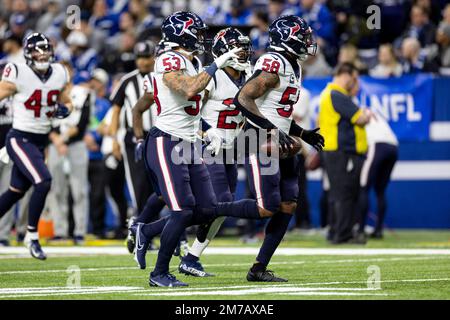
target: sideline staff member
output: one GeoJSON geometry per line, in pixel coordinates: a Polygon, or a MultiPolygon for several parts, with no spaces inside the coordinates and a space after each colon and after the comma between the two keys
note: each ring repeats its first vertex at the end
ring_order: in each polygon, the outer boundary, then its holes
{"type": "Polygon", "coordinates": [[[353,103],[352,96],[356,94],[359,88],[357,67],[350,63],[343,63],[337,66],[334,77],[321,94],[319,105],[319,125],[322,134],[327,142],[323,150],[324,166],[330,182],[329,199],[332,210],[330,221],[330,233],[328,239],[333,243],[365,243],[364,239],[353,238],[352,228],[355,221],[356,207],[359,191],[359,182],[361,170],[364,160],[364,155],[367,150],[367,143],[364,125],[370,120],[371,112],[366,109],[361,109],[353,103]]]}

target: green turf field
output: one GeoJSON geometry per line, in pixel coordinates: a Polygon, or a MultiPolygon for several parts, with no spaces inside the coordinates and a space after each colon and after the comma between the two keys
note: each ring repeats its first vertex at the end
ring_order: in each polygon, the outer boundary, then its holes
{"type": "MultiPolygon", "coordinates": [[[[148,287],[148,274],[156,258],[155,253],[149,253],[147,270],[139,270],[131,256],[124,253],[117,255],[87,255],[90,249],[102,251],[98,242],[93,243],[96,247],[86,246],[87,253],[49,254],[48,260],[43,262],[0,250],[0,299],[211,299],[353,299],[450,299],[450,231],[388,232],[385,240],[370,241],[367,246],[329,246],[321,235],[290,233],[282,244],[282,249],[309,248],[308,254],[290,255],[276,254],[270,266],[278,275],[289,279],[288,284],[272,284],[250,283],[245,280],[245,276],[254,259],[254,254],[205,254],[202,261],[207,270],[217,275],[210,278],[196,278],[179,275],[176,271],[178,258],[174,257],[171,268],[180,279],[191,285],[182,289],[152,288],[148,287]],[[402,251],[378,251],[385,248],[406,249],[402,251]],[[333,249],[327,253],[322,249],[333,249]]],[[[234,253],[247,249],[255,250],[260,244],[244,245],[235,238],[223,238],[213,242],[212,248],[234,247],[234,253]]],[[[118,243],[106,242],[105,252],[118,243]]],[[[48,250],[55,249],[47,246],[48,250]]]]}

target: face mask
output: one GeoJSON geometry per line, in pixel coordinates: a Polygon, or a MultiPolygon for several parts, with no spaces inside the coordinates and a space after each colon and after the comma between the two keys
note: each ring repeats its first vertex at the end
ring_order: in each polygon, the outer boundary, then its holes
{"type": "Polygon", "coordinates": [[[49,62],[38,62],[34,61],[34,66],[37,70],[41,71],[45,71],[49,68],[50,64],[49,62]]]}
{"type": "Polygon", "coordinates": [[[239,62],[237,58],[232,58],[232,59],[227,61],[225,65],[226,66],[228,66],[238,71],[242,71],[246,70],[249,66],[251,64],[248,62],[239,62]]]}

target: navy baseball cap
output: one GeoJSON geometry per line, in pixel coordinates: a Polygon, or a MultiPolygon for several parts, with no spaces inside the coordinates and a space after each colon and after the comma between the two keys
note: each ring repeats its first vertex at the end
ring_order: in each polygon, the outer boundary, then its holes
{"type": "Polygon", "coordinates": [[[156,46],[152,41],[148,40],[144,41],[142,41],[137,43],[134,47],[134,53],[136,57],[150,57],[155,55],[156,47],[156,46]]]}

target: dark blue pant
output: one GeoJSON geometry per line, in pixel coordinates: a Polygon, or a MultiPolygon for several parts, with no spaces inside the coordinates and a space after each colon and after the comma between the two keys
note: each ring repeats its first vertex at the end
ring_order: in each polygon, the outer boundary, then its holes
{"type": "Polygon", "coordinates": [[[204,208],[211,208],[216,206],[217,202],[216,198],[207,167],[203,162],[193,144],[183,141],[173,141],[171,136],[154,127],[147,137],[145,159],[147,167],[152,171],[153,179],[157,181],[159,191],[171,211],[178,211],[192,209],[197,206],[204,208]],[[190,154],[183,154],[179,157],[173,158],[182,147],[190,150],[190,154]]]}
{"type": "Polygon", "coordinates": [[[278,211],[281,203],[282,202],[296,201],[298,196],[298,175],[295,157],[286,159],[280,159],[278,164],[269,164],[262,162],[260,156],[251,153],[246,159],[245,163],[248,179],[250,191],[257,201],[259,206],[274,213],[278,211]],[[264,170],[273,165],[277,166],[275,172],[267,175],[264,170]]]}
{"type": "Polygon", "coordinates": [[[48,142],[48,135],[34,134],[11,129],[7,136],[6,146],[8,154],[14,164],[12,169],[11,180],[11,186],[14,188],[24,192],[28,190],[31,185],[35,185],[45,181],[50,181],[51,177],[50,173],[45,163],[44,150],[48,142]]]}
{"type": "MultiPolygon", "coordinates": [[[[226,163],[226,157],[224,154],[223,159],[224,160],[217,163],[212,163],[206,165],[209,172],[214,191],[218,202],[229,202],[233,201],[235,194],[237,182],[237,167],[236,163],[226,163]]],[[[223,154],[221,153],[219,156],[223,154]]]]}
{"type": "Polygon", "coordinates": [[[369,147],[367,158],[363,166],[361,174],[361,190],[359,196],[358,205],[360,221],[359,231],[363,233],[366,222],[369,206],[369,192],[372,187],[375,192],[377,200],[377,220],[375,230],[381,232],[382,230],[387,206],[385,196],[385,192],[389,182],[392,171],[398,157],[398,147],[394,145],[385,143],[377,143],[374,145],[369,147]]]}
{"type": "Polygon", "coordinates": [[[158,181],[158,188],[164,200],[171,211],[170,216],[162,231],[161,238],[161,244],[155,268],[152,274],[154,276],[167,273],[169,269],[169,262],[183,232],[193,222],[193,212],[196,207],[211,210],[216,207],[217,203],[207,168],[196,149],[196,145],[183,141],[175,140],[169,135],[154,127],[147,136],[145,148],[145,161],[147,166],[153,173],[153,179],[158,181]]]}
{"type": "Polygon", "coordinates": [[[7,136],[6,145],[7,151],[9,156],[13,162],[10,185],[12,189],[9,189],[0,196],[0,217],[22,198],[25,192],[33,185],[34,190],[30,198],[28,220],[28,231],[36,232],[37,228],[38,222],[44,206],[46,198],[51,186],[51,176],[45,164],[44,154],[44,150],[48,142],[48,135],[34,134],[11,129],[7,136]]]}

